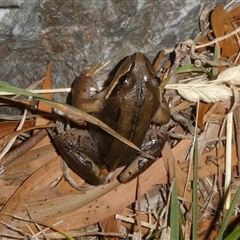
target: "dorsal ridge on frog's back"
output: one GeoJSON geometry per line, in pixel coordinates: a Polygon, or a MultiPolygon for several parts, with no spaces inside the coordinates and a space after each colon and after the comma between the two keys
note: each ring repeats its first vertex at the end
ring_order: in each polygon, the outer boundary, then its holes
{"type": "Polygon", "coordinates": [[[134,65],[135,65],[139,66],[136,68],[132,68],[130,71],[132,70],[133,74],[136,76],[140,74],[142,76],[141,78],[133,77],[134,80],[135,78],[134,90],[133,101],[136,108],[140,108],[143,105],[146,98],[146,94],[148,90],[148,84],[147,77],[143,71],[141,70],[144,69],[146,69],[146,62],[142,63],[142,58],[145,58],[145,56],[141,54],[137,53],[136,53],[132,55],[132,58],[134,58],[134,65]],[[138,84],[135,83],[138,82],[138,84]],[[141,67],[142,65],[142,68],[141,67]]]}
{"type": "MultiPolygon", "coordinates": [[[[140,147],[143,140],[150,125],[151,119],[156,112],[160,104],[159,99],[159,93],[158,84],[156,78],[156,74],[149,60],[141,53],[135,53],[125,60],[120,68],[125,70],[121,72],[119,70],[114,78],[115,83],[111,89],[112,92],[106,100],[104,106],[104,110],[97,115],[100,119],[111,127],[117,132],[140,147]],[[125,67],[126,63],[129,68],[125,67]]],[[[116,155],[116,146],[118,146],[121,150],[118,155],[118,159],[127,158],[132,150],[118,140],[113,138],[112,141],[108,142],[111,146],[107,148],[103,147],[105,149],[106,157],[110,161],[111,158],[116,155]]]]}

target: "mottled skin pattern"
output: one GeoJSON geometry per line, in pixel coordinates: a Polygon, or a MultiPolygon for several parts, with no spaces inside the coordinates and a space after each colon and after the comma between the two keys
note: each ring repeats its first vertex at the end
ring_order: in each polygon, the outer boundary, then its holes
{"type": "MultiPolygon", "coordinates": [[[[167,123],[170,118],[170,114],[168,106],[161,94],[159,90],[160,81],[150,61],[142,53],[136,53],[127,57],[117,72],[110,86],[103,92],[98,94],[91,98],[89,96],[89,88],[96,85],[93,79],[94,71],[83,72],[76,80],[72,90],[72,100],[74,106],[82,110],[93,113],[93,115],[108,125],[117,132],[143,150],[148,152],[155,157],[158,157],[167,139],[167,135],[160,131],[154,130],[148,131],[151,121],[161,125],[167,123]]],[[[88,133],[81,130],[73,130],[60,134],[56,137],[55,142],[68,165],[80,176],[89,183],[93,185],[98,185],[104,182],[105,178],[101,172],[101,168],[106,168],[111,171],[121,166],[127,166],[118,178],[120,182],[125,183],[134,178],[147,169],[154,161],[153,159],[148,159],[141,156],[134,150],[96,126],[90,124],[88,133]]]]}

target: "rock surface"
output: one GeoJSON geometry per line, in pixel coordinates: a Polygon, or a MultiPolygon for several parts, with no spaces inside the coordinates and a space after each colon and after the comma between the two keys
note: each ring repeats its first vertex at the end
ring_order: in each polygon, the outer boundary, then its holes
{"type": "MultiPolygon", "coordinates": [[[[198,22],[200,12],[207,6],[213,7],[221,3],[227,3],[223,0],[207,1],[194,0],[184,1],[136,0],[129,1],[125,0],[71,0],[67,1],[61,0],[9,0],[8,2],[0,0],[0,79],[19,87],[25,88],[35,81],[44,77],[47,62],[51,60],[53,64],[52,76],[54,88],[70,87],[76,76],[84,69],[102,62],[110,61],[108,68],[103,73],[103,77],[125,56],[137,51],[145,53],[150,59],[154,58],[159,50],[173,47],[178,43],[186,39],[194,38],[199,31],[198,22]]],[[[66,101],[67,93],[53,96],[60,101],[66,101]]]]}

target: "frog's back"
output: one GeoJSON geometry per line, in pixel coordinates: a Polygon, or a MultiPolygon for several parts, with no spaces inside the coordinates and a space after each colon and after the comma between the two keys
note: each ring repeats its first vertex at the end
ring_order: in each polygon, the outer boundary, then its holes
{"type": "MultiPolygon", "coordinates": [[[[121,103],[123,107],[112,108],[112,106],[116,104],[116,98],[109,98],[104,109],[100,113],[95,115],[98,118],[105,123],[122,136],[135,144],[136,146],[140,147],[147,132],[151,123],[151,119],[155,113],[159,105],[154,103],[150,101],[146,101],[141,108],[137,108],[132,100],[129,103],[129,99],[123,98],[122,99],[118,98],[121,103]],[[152,111],[148,112],[150,108],[152,111]]],[[[136,151],[96,126],[90,129],[95,131],[92,135],[99,148],[100,157],[105,165],[109,172],[119,167],[126,165],[130,163],[135,159],[137,155],[136,151]]]]}
{"type": "MultiPolygon", "coordinates": [[[[95,116],[104,122],[121,135],[126,138],[137,146],[140,147],[149,128],[151,120],[158,109],[160,104],[159,95],[159,80],[149,60],[142,53],[135,53],[126,59],[117,73],[110,88],[110,90],[106,100],[105,100],[103,109],[98,113],[95,116]]],[[[103,162],[110,171],[118,167],[131,163],[136,156],[137,152],[123,143],[96,127],[92,127],[95,133],[92,135],[99,148],[99,151],[103,162]]]]}

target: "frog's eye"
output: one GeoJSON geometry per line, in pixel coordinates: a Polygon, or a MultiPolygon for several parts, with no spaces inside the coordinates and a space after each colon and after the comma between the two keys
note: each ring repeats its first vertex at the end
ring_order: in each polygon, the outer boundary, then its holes
{"type": "Polygon", "coordinates": [[[160,86],[161,82],[161,79],[160,78],[156,76],[156,80],[158,85],[160,86]]]}
{"type": "Polygon", "coordinates": [[[119,78],[119,83],[122,85],[124,85],[128,83],[129,79],[127,75],[124,75],[119,78]]]}

